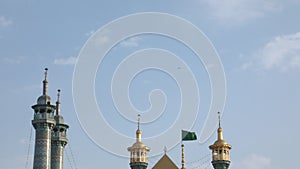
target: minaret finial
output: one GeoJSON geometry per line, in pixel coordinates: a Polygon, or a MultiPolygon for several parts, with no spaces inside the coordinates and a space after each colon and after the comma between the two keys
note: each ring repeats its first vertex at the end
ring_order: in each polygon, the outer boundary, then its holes
{"type": "Polygon", "coordinates": [[[218,132],[218,140],[223,140],[223,135],[221,125],[221,119],[220,112],[218,112],[219,125],[218,132]]]}
{"type": "Polygon", "coordinates": [[[48,70],[48,68],[45,68],[45,73],[44,71],[45,79],[43,80],[47,80],[48,70]]]}
{"type": "Polygon", "coordinates": [[[138,114],[138,130],[140,130],[140,114],[138,114]]]}
{"type": "Polygon", "coordinates": [[[58,92],[57,95],[57,102],[60,102],[60,94],[61,90],[59,89],[56,91],[58,92]]]}
{"type": "Polygon", "coordinates": [[[136,136],[137,142],[141,142],[141,133],[142,133],[140,129],[140,114],[138,114],[138,127],[136,131],[136,136]]]}
{"type": "Polygon", "coordinates": [[[167,152],[167,148],[168,147],[164,146],[164,151],[165,155],[167,152]]]}
{"type": "Polygon", "coordinates": [[[60,115],[60,94],[61,90],[59,89],[56,91],[58,92],[57,95],[56,110],[56,115],[60,115]]]}
{"type": "Polygon", "coordinates": [[[48,68],[45,68],[45,73],[44,71],[45,79],[43,81],[43,95],[47,95],[48,85],[47,77],[48,73],[48,68]]]}
{"type": "Polygon", "coordinates": [[[218,112],[218,116],[219,124],[219,128],[221,128],[221,117],[220,112],[218,112]]]}

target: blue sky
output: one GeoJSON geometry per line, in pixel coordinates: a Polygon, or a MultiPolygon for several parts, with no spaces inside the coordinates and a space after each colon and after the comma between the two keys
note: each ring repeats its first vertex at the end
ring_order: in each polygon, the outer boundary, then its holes
{"type": "MultiPolygon", "coordinates": [[[[159,12],[172,14],[188,20],[204,32],[216,49],[223,64],[227,85],[227,97],[222,122],[225,138],[233,147],[231,155],[232,169],[242,168],[249,169],[275,169],[292,168],[299,155],[294,144],[300,141],[298,130],[300,87],[300,24],[298,20],[300,4],[297,0],[280,1],[238,0],[228,0],[221,2],[213,0],[167,1],[97,1],[81,2],[67,1],[0,0],[0,60],[2,117],[0,121],[2,137],[1,141],[0,168],[32,168],[33,140],[34,133],[31,121],[33,114],[31,107],[41,93],[41,83],[45,66],[49,68],[49,93],[52,97],[53,103],[56,99],[56,89],[62,89],[62,113],[67,123],[71,126],[68,135],[70,141],[66,149],[65,168],[78,168],[93,169],[101,167],[114,168],[129,168],[129,159],[116,156],[100,148],[87,135],[81,127],[74,108],[72,94],[72,78],[76,60],[84,43],[100,28],[119,17],[140,12],[159,12]]],[[[160,48],[173,52],[184,60],[196,76],[200,94],[200,110],[193,129],[199,133],[210,103],[210,91],[209,78],[201,61],[188,49],[178,42],[166,37],[154,35],[143,35],[129,38],[115,46],[107,55],[103,65],[99,67],[95,81],[96,86],[95,91],[97,100],[104,111],[103,115],[111,126],[117,131],[129,137],[134,137],[136,124],[121,117],[111,105],[112,101],[109,91],[111,75],[118,64],[123,58],[135,51],[150,48],[160,48]]],[[[152,137],[167,129],[177,117],[174,113],[178,107],[178,87],[172,78],[166,74],[150,69],[140,74],[133,80],[129,90],[130,99],[136,108],[144,111],[149,108],[148,95],[151,90],[159,88],[165,91],[168,101],[165,114],[155,122],[142,125],[143,136],[152,137]]],[[[186,154],[187,168],[211,168],[208,146],[214,142],[216,135],[212,135],[205,143],[192,142],[186,143],[186,154]]],[[[180,165],[180,146],[178,145],[167,152],[178,166],[180,165]]],[[[149,158],[149,167],[153,166],[160,156],[149,158]]],[[[122,144],[115,140],[111,140],[112,144],[122,144]]],[[[167,142],[171,140],[156,140],[160,142],[167,142]]],[[[125,150],[131,145],[123,145],[125,150]]],[[[106,133],[101,133],[105,139],[106,133]]]]}

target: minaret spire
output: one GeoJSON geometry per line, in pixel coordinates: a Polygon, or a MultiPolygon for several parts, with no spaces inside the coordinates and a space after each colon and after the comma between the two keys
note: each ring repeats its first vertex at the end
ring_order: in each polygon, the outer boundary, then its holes
{"type": "Polygon", "coordinates": [[[59,89],[56,91],[58,92],[57,95],[56,108],[56,115],[58,115],[59,117],[60,113],[60,94],[61,90],[59,89]]]}
{"type": "Polygon", "coordinates": [[[44,76],[45,76],[44,80],[43,81],[43,95],[47,95],[48,91],[48,83],[47,79],[48,73],[48,68],[45,68],[44,76]]]}
{"type": "Polygon", "coordinates": [[[140,114],[138,114],[138,119],[137,126],[138,124],[137,128],[138,126],[136,133],[136,140],[137,142],[141,142],[141,135],[142,133],[140,129],[140,114]]]}
{"type": "Polygon", "coordinates": [[[140,114],[138,114],[138,130],[140,130],[140,114]]]}
{"type": "Polygon", "coordinates": [[[221,119],[220,112],[218,112],[219,125],[218,132],[218,140],[223,140],[223,134],[221,126],[221,119]]]}
{"type": "Polygon", "coordinates": [[[219,124],[219,128],[221,128],[221,119],[220,112],[218,112],[218,116],[219,124]]]}

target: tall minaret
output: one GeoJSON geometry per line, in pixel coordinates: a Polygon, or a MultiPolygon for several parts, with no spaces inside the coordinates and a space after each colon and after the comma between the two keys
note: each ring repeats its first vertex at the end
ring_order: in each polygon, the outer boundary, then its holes
{"type": "Polygon", "coordinates": [[[63,169],[64,149],[68,141],[67,136],[66,138],[66,133],[69,126],[68,125],[64,123],[64,120],[60,113],[60,90],[58,90],[56,106],[56,114],[54,117],[56,124],[53,129],[52,133],[51,144],[51,169],[63,169]]]}
{"type": "Polygon", "coordinates": [[[41,96],[37,99],[37,104],[32,106],[32,108],[34,111],[34,119],[32,120],[32,124],[36,131],[35,139],[35,143],[34,160],[33,169],[50,169],[51,167],[51,131],[53,127],[55,124],[54,116],[55,106],[51,104],[51,99],[47,92],[48,88],[47,74],[49,69],[45,68],[45,78],[43,81],[43,92],[41,96]]]}
{"type": "Polygon", "coordinates": [[[128,151],[130,152],[130,165],[131,169],[146,169],[148,165],[147,156],[147,152],[151,151],[150,150],[150,148],[144,145],[141,141],[141,135],[142,133],[140,129],[140,115],[138,115],[138,128],[136,131],[136,142],[130,147],[128,147],[128,151]]]}
{"type": "Polygon", "coordinates": [[[230,154],[229,154],[231,147],[224,139],[223,141],[223,133],[220,123],[220,113],[218,113],[219,115],[219,123],[218,134],[218,138],[212,146],[211,144],[208,148],[212,150],[212,166],[213,164],[214,169],[228,169],[230,164],[230,154]]]}

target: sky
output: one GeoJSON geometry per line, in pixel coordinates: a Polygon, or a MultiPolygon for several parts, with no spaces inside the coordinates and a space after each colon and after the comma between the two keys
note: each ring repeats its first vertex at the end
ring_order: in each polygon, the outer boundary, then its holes
{"type": "MultiPolygon", "coordinates": [[[[34,130],[31,124],[33,113],[32,107],[42,92],[43,68],[48,67],[49,94],[55,104],[57,89],[61,89],[61,111],[66,123],[71,126],[67,133],[69,141],[65,151],[64,169],[95,169],[100,167],[113,168],[129,168],[129,158],[119,155],[127,152],[127,147],[134,143],[137,113],[141,113],[143,137],[147,146],[151,147],[148,169],[153,167],[165,151],[163,145],[167,145],[167,153],[176,164],[180,167],[180,131],[167,138],[163,136],[181,120],[182,115],[190,120],[182,119],[190,126],[189,130],[195,131],[204,141],[185,142],[186,168],[212,168],[209,146],[216,140],[217,121],[213,122],[212,135],[206,139],[202,137],[201,133],[211,107],[216,108],[211,103],[214,98],[210,71],[216,65],[206,65],[189,46],[177,39],[160,34],[146,33],[120,39],[106,54],[101,63],[92,63],[90,67],[85,67],[85,71],[94,73],[93,86],[74,91],[74,86],[85,81],[76,81],[76,70],[80,62],[85,63],[89,58],[82,57],[85,45],[105,31],[116,35],[130,30],[126,23],[116,29],[102,29],[108,24],[133,14],[148,12],[168,14],[181,18],[199,29],[209,40],[218,54],[225,76],[226,86],[226,97],[224,109],[218,110],[222,112],[222,124],[225,140],[233,147],[231,151],[231,169],[243,168],[248,169],[274,169],[293,168],[299,154],[294,144],[300,141],[298,122],[299,116],[300,84],[300,25],[298,21],[300,2],[296,0],[281,1],[277,0],[226,0],[221,2],[216,0],[160,1],[113,0],[109,1],[74,1],[0,0],[0,39],[1,111],[0,130],[2,134],[0,148],[0,168],[13,168],[17,169],[32,168],[34,147],[34,130]],[[130,81],[125,81],[130,70],[143,64],[152,64],[151,63],[169,66],[179,72],[191,73],[196,83],[197,90],[192,91],[193,82],[188,80],[179,81],[176,75],[155,67],[137,72],[130,81]],[[97,133],[98,138],[91,138],[81,115],[97,120],[100,116],[110,128],[125,140],[114,139],[111,133],[95,124],[92,133],[97,133]],[[140,56],[143,51],[155,53],[155,49],[166,52],[161,55],[150,55],[150,59],[128,62],[129,66],[122,66],[127,61],[132,61],[126,57],[140,56]],[[95,99],[98,106],[97,118],[90,115],[90,109],[85,106],[95,99]],[[84,95],[92,90],[94,98],[83,97],[84,103],[77,104],[78,95],[84,95]],[[174,60],[168,60],[167,53],[176,55],[184,64],[180,65],[174,60]],[[198,105],[198,111],[191,112],[179,111],[185,103],[189,110],[198,105]],[[101,140],[113,147],[122,147],[114,151],[102,145],[101,140]],[[132,112],[119,111],[130,106],[134,108],[132,112]],[[114,80],[115,71],[120,68],[121,72],[114,80]],[[188,91],[188,97],[183,97],[182,91],[188,91]],[[87,112],[79,111],[78,107],[83,106],[87,112]],[[150,122],[144,122],[151,117],[155,118],[150,122]],[[131,139],[132,143],[128,144],[125,138],[131,139]],[[119,102],[119,98],[130,100],[119,102]],[[111,83],[117,80],[116,87],[111,83]],[[200,95],[199,100],[192,98],[200,95]],[[94,65],[97,70],[91,70],[94,65]]],[[[177,26],[169,28],[170,32],[177,31],[197,42],[201,41],[190,31],[177,26]]],[[[101,36],[96,47],[99,51],[105,49],[105,45],[112,41],[111,37],[101,36]]],[[[147,24],[151,24],[156,21],[143,19],[130,25],[133,30],[147,24]]],[[[209,50],[203,46],[199,42],[199,49],[209,50]]],[[[162,24],[169,25],[169,20],[162,24]]],[[[220,96],[222,101],[222,93],[217,92],[220,96]]]]}

